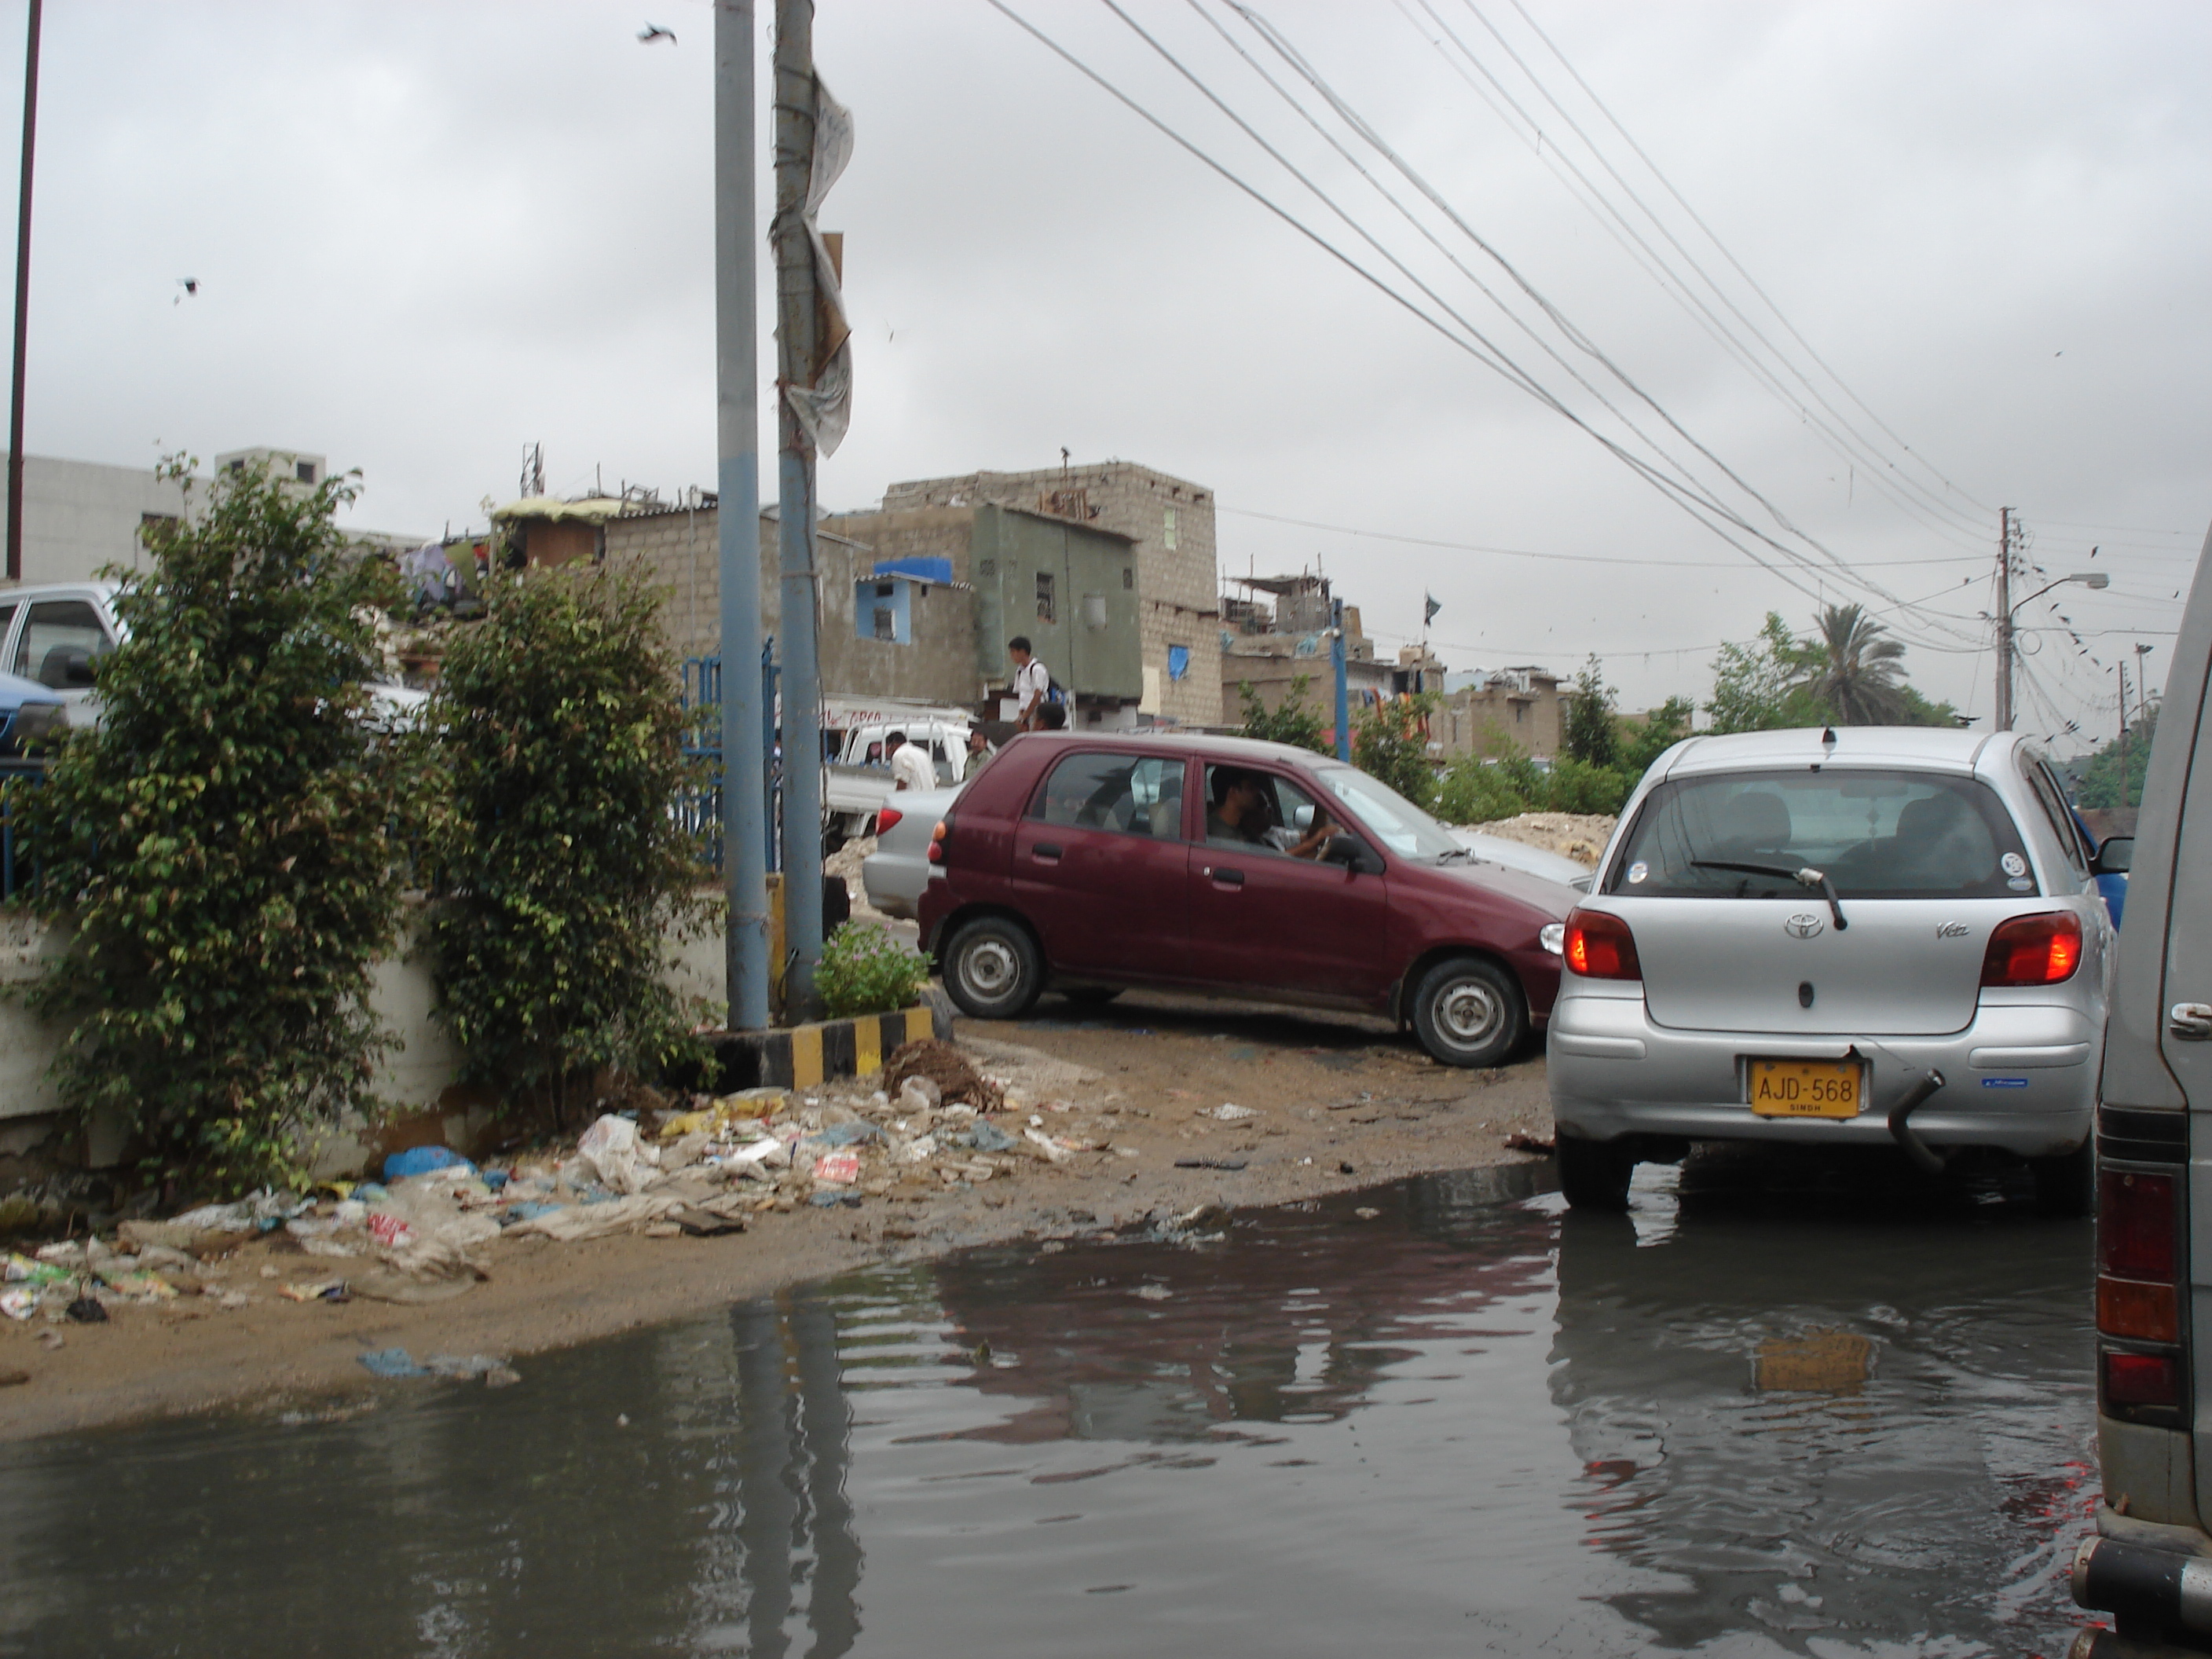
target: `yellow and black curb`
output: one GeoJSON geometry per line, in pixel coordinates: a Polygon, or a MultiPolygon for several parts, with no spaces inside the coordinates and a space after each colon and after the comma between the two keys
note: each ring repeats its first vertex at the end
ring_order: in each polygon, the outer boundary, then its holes
{"type": "Polygon", "coordinates": [[[932,988],[918,1006],[890,1013],[811,1023],[793,1027],[719,1034],[710,1040],[722,1070],[715,1087],[724,1092],[757,1087],[806,1088],[832,1079],[867,1076],[880,1071],[885,1057],[903,1042],[923,1038],[951,1039],[952,1010],[942,994],[932,988]]]}

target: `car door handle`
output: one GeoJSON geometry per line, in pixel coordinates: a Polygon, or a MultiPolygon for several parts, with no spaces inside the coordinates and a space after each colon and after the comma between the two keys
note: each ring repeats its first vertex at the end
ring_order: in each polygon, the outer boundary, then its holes
{"type": "Polygon", "coordinates": [[[1206,872],[1217,886],[1239,887],[1244,884],[1245,878],[1244,872],[1240,870],[1226,868],[1210,868],[1206,872]]]}
{"type": "Polygon", "coordinates": [[[2193,1002],[2183,1002],[2173,1004],[2169,1012],[2169,1033],[2178,1039],[2191,1041],[2212,1040],[2212,1005],[2193,1002]]]}
{"type": "Polygon", "coordinates": [[[1032,846],[1031,852],[1032,857],[1041,862],[1055,863],[1060,860],[1064,849],[1058,844],[1038,843],[1032,846]]]}

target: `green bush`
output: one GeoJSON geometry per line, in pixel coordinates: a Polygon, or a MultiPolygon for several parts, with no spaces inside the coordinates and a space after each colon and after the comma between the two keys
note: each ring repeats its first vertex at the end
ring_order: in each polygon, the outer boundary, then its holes
{"type": "Polygon", "coordinates": [[[68,1024],[53,1075],[68,1109],[112,1112],[138,1138],[149,1173],[200,1188],[234,1191],[295,1180],[303,1132],[369,1103],[377,1058],[390,1043],[368,1010],[372,964],[396,942],[402,887],[400,847],[391,831],[407,823],[412,790],[401,746],[373,728],[366,679],[380,671],[373,619],[398,587],[389,566],[348,549],[331,517],[350,487],[340,483],[301,494],[249,472],[219,479],[205,512],[147,528],[149,568],[123,578],[114,607],[129,636],[97,669],[102,722],[64,743],[44,785],[15,801],[40,866],[29,907],[67,933],[68,947],[30,990],[31,1006],[68,1024]]]}
{"type": "Polygon", "coordinates": [[[689,1012],[663,978],[672,940],[704,930],[714,908],[699,886],[707,873],[672,808],[690,778],[681,749],[677,666],[659,629],[657,596],[631,571],[574,566],[500,577],[490,585],[483,620],[453,631],[427,722],[447,784],[428,838],[434,896],[430,931],[441,1014],[462,1047],[465,1077],[498,1088],[507,1100],[543,1099],[565,1121],[571,1093],[603,1069],[648,1076],[691,1049],[689,1012]]]}
{"type": "Polygon", "coordinates": [[[1617,815],[1640,775],[1621,768],[1592,765],[1569,757],[1557,758],[1549,775],[1540,810],[1572,814],[1617,815]]]}
{"type": "Polygon", "coordinates": [[[1354,718],[1352,738],[1353,764],[1386,784],[1416,806],[1429,809],[1437,794],[1437,775],[1427,757],[1426,720],[1438,702],[1431,693],[1364,706],[1354,718]]]}
{"type": "Polygon", "coordinates": [[[1250,682],[1240,683],[1237,689],[1244,719],[1240,735],[1254,739],[1285,743],[1323,754],[1334,753],[1334,732],[1332,720],[1305,705],[1312,677],[1301,674],[1292,679],[1279,708],[1270,711],[1250,682]]]}
{"type": "Polygon", "coordinates": [[[1438,788],[1434,814],[1443,822],[1454,824],[1470,824],[1510,817],[1529,810],[1526,798],[1520,794],[1501,767],[1475,756],[1463,756],[1443,775],[1438,788]]]}
{"type": "Polygon", "coordinates": [[[880,927],[865,922],[848,921],[840,926],[824,944],[816,976],[816,989],[830,1016],[845,1018],[897,1011],[915,1004],[930,973],[927,960],[880,927]]]}

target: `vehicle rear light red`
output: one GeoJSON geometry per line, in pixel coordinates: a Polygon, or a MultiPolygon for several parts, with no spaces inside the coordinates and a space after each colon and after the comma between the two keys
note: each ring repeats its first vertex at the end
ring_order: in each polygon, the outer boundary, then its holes
{"type": "Polygon", "coordinates": [[[1640,980],[1641,969],[1632,931],[1623,920],[1608,913],[1577,908],[1566,921],[1563,956],[1570,969],[1580,976],[1596,979],[1640,980]]]}
{"type": "Polygon", "coordinates": [[[2079,966],[2082,953],[2082,931],[2079,917],[2069,911],[2018,916],[2000,924],[1992,933],[1986,948],[1980,984],[1985,987],[2041,986],[2059,983],[2070,977],[2079,966]]]}
{"type": "Polygon", "coordinates": [[[948,823],[940,818],[933,826],[926,855],[928,863],[942,865],[945,856],[945,845],[948,832],[948,823]]]}
{"type": "Polygon", "coordinates": [[[879,836],[896,826],[905,815],[895,807],[886,805],[878,809],[876,817],[874,834],[879,836]]]}
{"type": "Polygon", "coordinates": [[[2102,1335],[2172,1344],[2179,1340],[2178,1297],[2173,1285],[2145,1283],[2100,1275],[2097,1281],[2097,1328],[2102,1335]]]}
{"type": "Polygon", "coordinates": [[[2181,1366],[2176,1356],[2106,1352],[2102,1357],[2104,1403],[2108,1406],[2178,1407],[2181,1405],[2181,1366]]]}
{"type": "Polygon", "coordinates": [[[2099,1268],[2102,1273],[2118,1278],[2172,1285],[2176,1276],[2176,1177],[2170,1174],[2120,1170],[2108,1168],[2100,1171],[2098,1231],[2099,1268]]]}

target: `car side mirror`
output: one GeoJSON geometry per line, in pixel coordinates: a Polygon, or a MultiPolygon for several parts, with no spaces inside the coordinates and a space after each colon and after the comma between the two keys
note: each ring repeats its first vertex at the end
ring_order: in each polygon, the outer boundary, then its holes
{"type": "Polygon", "coordinates": [[[40,683],[53,690],[89,688],[94,684],[94,661],[93,653],[82,646],[62,645],[48,649],[41,661],[39,675],[40,683]]]}
{"type": "Polygon", "coordinates": [[[2134,841],[2133,836],[2115,836],[2103,842],[2092,864],[2093,875],[2127,874],[2131,867],[2134,841]]]}
{"type": "Polygon", "coordinates": [[[1352,873],[1374,873],[1376,866],[1366,847],[1355,836],[1346,834],[1339,834],[1329,838],[1323,845],[1321,856],[1323,862],[1341,865],[1352,873]]]}

